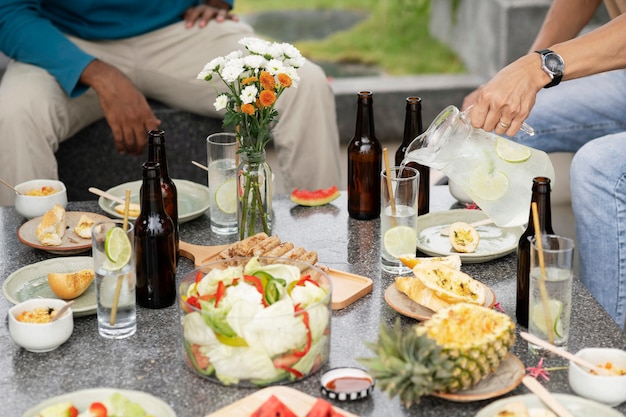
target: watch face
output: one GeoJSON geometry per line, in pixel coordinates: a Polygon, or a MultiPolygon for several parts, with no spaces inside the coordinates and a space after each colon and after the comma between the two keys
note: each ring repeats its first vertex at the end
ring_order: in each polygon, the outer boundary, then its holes
{"type": "Polygon", "coordinates": [[[558,55],[551,53],[545,55],[544,63],[546,67],[553,73],[557,75],[563,73],[564,69],[564,65],[562,61],[558,55]]]}

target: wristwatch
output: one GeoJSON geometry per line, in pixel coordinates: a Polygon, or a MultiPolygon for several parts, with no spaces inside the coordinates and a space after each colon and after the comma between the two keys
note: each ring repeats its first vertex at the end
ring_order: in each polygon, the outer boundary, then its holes
{"type": "Polygon", "coordinates": [[[543,49],[535,51],[542,56],[542,64],[541,66],[542,70],[548,74],[552,80],[552,81],[544,86],[544,88],[547,88],[555,86],[559,84],[563,76],[564,72],[564,62],[561,56],[555,52],[548,49],[543,49]]]}

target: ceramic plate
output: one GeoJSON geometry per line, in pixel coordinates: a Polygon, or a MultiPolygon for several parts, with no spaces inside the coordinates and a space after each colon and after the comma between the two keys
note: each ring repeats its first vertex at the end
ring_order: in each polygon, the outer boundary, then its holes
{"type": "MultiPolygon", "coordinates": [[[[624,417],[619,411],[605,405],[577,396],[557,393],[553,394],[561,404],[576,417],[624,417]]],[[[490,404],[479,411],[476,417],[492,417],[506,405],[515,401],[521,401],[525,404],[527,408],[538,408],[542,410],[549,410],[538,397],[532,394],[513,396],[496,401],[490,404]]]]}
{"type": "MultiPolygon", "coordinates": [[[[456,402],[470,402],[494,398],[505,394],[515,389],[521,382],[525,374],[525,368],[521,360],[511,353],[507,357],[500,365],[496,372],[490,375],[472,388],[467,390],[451,393],[432,394],[433,396],[456,402]]],[[[489,415],[489,417],[495,416],[495,413],[489,415]]]]}
{"type": "Polygon", "coordinates": [[[139,403],[149,416],[158,417],[176,417],[176,414],[170,406],[160,399],[149,394],[140,391],[104,388],[96,388],[77,391],[50,398],[42,402],[25,412],[21,417],[39,417],[41,410],[49,406],[64,402],[70,402],[81,412],[85,412],[92,402],[107,400],[113,393],[118,392],[133,402],[139,403]]]}
{"type": "MultiPolygon", "coordinates": [[[[428,320],[432,315],[434,311],[412,300],[405,294],[399,291],[394,282],[384,291],[384,298],[388,305],[396,311],[403,315],[419,320],[428,320]]],[[[496,302],[495,292],[489,287],[485,286],[486,290],[485,307],[492,308],[496,302]]]]}
{"type": "Polygon", "coordinates": [[[455,222],[463,222],[470,223],[489,218],[486,214],[480,210],[457,209],[447,211],[430,213],[418,217],[418,232],[417,247],[419,251],[431,256],[447,256],[453,254],[459,254],[463,263],[475,263],[486,262],[506,255],[516,250],[519,238],[525,229],[521,226],[506,228],[502,228],[493,224],[476,227],[480,237],[480,241],[475,253],[458,253],[451,247],[448,236],[441,235],[441,230],[448,227],[455,222]]]}
{"type": "MultiPolygon", "coordinates": [[[[179,224],[193,220],[204,214],[209,208],[209,190],[206,186],[186,180],[173,179],[177,189],[178,197],[179,224]]],[[[125,199],[126,189],[131,189],[131,202],[140,204],[139,192],[142,184],[141,180],[122,184],[107,190],[107,192],[122,199],[125,199]]],[[[119,203],[100,197],[98,202],[101,209],[112,216],[120,218],[124,216],[114,210],[119,203]]],[[[133,221],[137,217],[128,217],[133,221]]]]}
{"type": "MultiPolygon", "coordinates": [[[[4,282],[2,288],[5,298],[13,304],[17,304],[23,301],[34,298],[59,298],[51,289],[47,281],[47,275],[51,272],[64,273],[77,271],[83,269],[93,269],[94,266],[92,257],[68,257],[64,258],[54,258],[26,266],[10,274],[4,282]]],[[[74,317],[90,315],[95,314],[97,309],[94,283],[92,283],[86,291],[79,297],[75,299],[72,308],[74,317]]]]}
{"type": "Polygon", "coordinates": [[[51,246],[43,245],[36,236],[36,229],[42,219],[42,216],[30,220],[23,224],[18,230],[18,239],[23,243],[28,246],[55,254],[62,255],[73,255],[85,252],[91,250],[92,246],[91,238],[85,239],[78,236],[73,230],[82,215],[87,215],[97,222],[111,219],[96,213],[84,212],[66,211],[66,218],[67,224],[66,231],[62,239],[62,244],[58,246],[51,246]]]}

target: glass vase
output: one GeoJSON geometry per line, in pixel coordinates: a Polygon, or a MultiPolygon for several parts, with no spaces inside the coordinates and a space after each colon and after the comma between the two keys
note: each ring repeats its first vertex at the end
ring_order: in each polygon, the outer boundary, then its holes
{"type": "Polygon", "coordinates": [[[272,172],[266,160],[265,151],[249,151],[240,153],[240,162],[237,171],[237,181],[238,199],[237,212],[239,240],[243,239],[261,232],[271,235],[272,225],[272,172]]]}

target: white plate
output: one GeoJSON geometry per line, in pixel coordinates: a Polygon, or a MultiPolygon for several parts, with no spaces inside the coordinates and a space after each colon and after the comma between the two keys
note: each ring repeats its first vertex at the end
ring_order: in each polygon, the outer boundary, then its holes
{"type": "Polygon", "coordinates": [[[39,417],[40,411],[49,406],[63,402],[70,401],[80,412],[84,412],[92,402],[107,400],[113,393],[118,392],[133,402],[139,403],[150,416],[157,417],[176,417],[174,410],[162,400],[149,394],[140,391],[105,388],[96,388],[77,391],[61,395],[47,399],[25,412],[21,417],[39,417]]]}
{"type": "Polygon", "coordinates": [[[99,214],[87,212],[66,211],[66,218],[67,228],[59,246],[50,246],[42,244],[38,238],[36,232],[37,227],[42,220],[42,216],[30,220],[23,224],[18,230],[18,239],[25,245],[59,255],[74,255],[92,250],[92,242],[91,238],[85,239],[80,237],[74,232],[74,228],[82,215],[87,215],[92,218],[95,222],[111,220],[107,217],[99,214]]]}
{"type": "Polygon", "coordinates": [[[458,253],[451,247],[448,236],[441,235],[441,230],[448,227],[455,222],[463,222],[470,223],[489,218],[486,214],[480,210],[457,209],[446,211],[429,213],[418,217],[417,236],[417,249],[430,256],[447,256],[453,254],[459,254],[463,263],[476,263],[485,262],[502,257],[516,250],[519,238],[525,230],[522,226],[502,228],[492,224],[476,227],[480,237],[480,241],[475,253],[458,253]]]}
{"type": "MultiPolygon", "coordinates": [[[[173,179],[177,189],[178,199],[178,204],[179,224],[193,220],[204,214],[209,208],[210,203],[208,187],[190,181],[178,179],[173,179]]],[[[140,200],[139,194],[142,183],[141,180],[122,184],[107,190],[107,192],[124,200],[127,188],[131,190],[131,202],[139,204],[140,200]]],[[[101,209],[111,215],[118,218],[122,218],[124,216],[114,210],[119,203],[100,197],[98,202],[101,209]]],[[[128,218],[134,220],[137,218],[132,216],[128,218]]]]}
{"type": "MultiPolygon", "coordinates": [[[[623,414],[605,405],[586,399],[572,395],[562,394],[553,394],[575,417],[623,417],[623,414]]],[[[521,401],[525,404],[527,408],[536,408],[549,410],[538,397],[533,394],[527,394],[505,398],[494,402],[485,407],[479,411],[476,417],[492,417],[508,403],[516,401],[521,401]]]]}
{"type": "MultiPolygon", "coordinates": [[[[77,271],[83,269],[94,269],[93,257],[77,257],[55,258],[28,265],[10,274],[4,282],[2,288],[3,293],[6,299],[13,304],[17,304],[23,301],[34,298],[59,298],[52,290],[48,284],[47,277],[50,272],[64,273],[77,271]]],[[[97,310],[95,290],[95,285],[93,282],[82,295],[74,300],[72,307],[74,317],[85,316],[95,314],[97,310]]]]}

